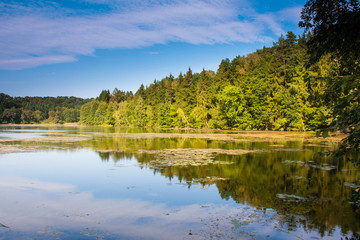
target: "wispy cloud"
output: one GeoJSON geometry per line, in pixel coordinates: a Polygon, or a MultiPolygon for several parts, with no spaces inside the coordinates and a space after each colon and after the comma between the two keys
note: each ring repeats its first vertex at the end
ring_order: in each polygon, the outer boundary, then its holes
{"type": "Polygon", "coordinates": [[[27,57],[16,59],[0,59],[0,67],[5,69],[12,70],[17,70],[22,69],[29,68],[41,65],[50,64],[60,63],[71,62],[76,61],[76,58],[72,56],[62,55],[54,55],[52,56],[31,57],[27,57]]]}
{"type": "MultiPolygon", "coordinates": [[[[3,11],[0,17],[0,69],[22,69],[47,64],[76,61],[76,57],[80,55],[92,55],[96,49],[137,48],[172,42],[184,42],[192,44],[208,44],[242,42],[265,42],[271,40],[272,36],[264,34],[268,29],[278,36],[283,30],[280,18],[273,14],[256,14],[256,10],[244,11],[251,5],[245,0],[232,1],[188,0],[168,1],[164,0],[142,1],[123,1],[82,0],[88,4],[101,5],[107,7],[106,11],[87,11],[60,7],[56,3],[30,4],[25,5],[15,4],[3,4],[3,11]]],[[[285,16],[289,13],[285,9],[281,15],[285,16]]]]}

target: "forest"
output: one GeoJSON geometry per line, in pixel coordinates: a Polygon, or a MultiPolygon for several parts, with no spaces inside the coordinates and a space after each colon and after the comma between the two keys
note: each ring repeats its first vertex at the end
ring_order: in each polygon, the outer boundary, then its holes
{"type": "Polygon", "coordinates": [[[26,124],[31,123],[50,123],[55,124],[69,122],[78,122],[80,118],[80,107],[91,100],[73,97],[12,97],[4,93],[0,93],[0,123],[17,123],[15,124],[24,123],[26,124]]]}
{"type": "Polygon", "coordinates": [[[2,123],[16,123],[45,122],[58,123],[79,121],[83,125],[100,125],[140,127],[163,127],[252,130],[303,131],[316,131],[319,136],[327,137],[329,131],[341,131],[350,135],[343,143],[344,148],[359,148],[360,127],[359,90],[360,80],[359,44],[360,6],[359,1],[331,1],[309,0],[302,10],[300,27],[304,28],[304,32],[300,37],[289,31],[270,47],[265,47],[245,56],[238,56],[231,60],[227,59],[222,60],[216,72],[203,69],[200,73],[195,73],[189,68],[186,73],[181,73],[176,77],[171,74],[146,86],[141,85],[135,93],[122,91],[116,88],[111,92],[103,89],[97,99],[80,99],[72,97],[44,98],[34,97],[14,98],[1,93],[0,117],[2,123]]]}
{"type": "Polygon", "coordinates": [[[110,95],[110,90],[103,90],[98,98],[83,105],[80,112],[80,120],[82,124],[91,125],[106,125],[142,127],[147,126],[189,128],[197,128],[273,130],[315,130],[327,124],[332,119],[328,109],[318,96],[325,92],[326,82],[321,81],[313,82],[313,78],[324,78],[335,75],[333,63],[329,57],[324,57],[320,62],[309,67],[309,57],[307,53],[306,36],[296,37],[292,32],[288,32],[285,37],[281,37],[271,48],[264,48],[246,56],[239,56],[230,61],[229,59],[222,60],[216,72],[204,70],[199,73],[193,73],[190,67],[187,72],[176,77],[170,75],[159,81],[155,81],[148,86],[141,85],[135,94],[127,93],[115,89],[110,95]]]}

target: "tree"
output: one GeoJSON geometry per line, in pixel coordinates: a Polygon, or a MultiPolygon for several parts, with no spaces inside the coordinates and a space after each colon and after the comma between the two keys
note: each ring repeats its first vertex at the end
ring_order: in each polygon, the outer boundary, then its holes
{"type": "Polygon", "coordinates": [[[17,109],[13,107],[11,108],[7,108],[3,111],[2,116],[2,122],[9,123],[20,123],[21,119],[21,114],[20,109],[17,109]]]}
{"type": "Polygon", "coordinates": [[[242,91],[239,87],[229,85],[225,87],[218,97],[219,99],[220,110],[224,117],[227,122],[227,126],[230,128],[246,129],[248,126],[249,115],[246,108],[246,102],[245,97],[242,91]]]}
{"type": "Polygon", "coordinates": [[[141,127],[146,126],[147,122],[145,121],[147,120],[146,113],[146,109],[144,101],[141,95],[137,95],[135,100],[135,104],[133,116],[134,117],[133,122],[134,126],[139,127],[141,127]]]}
{"type": "Polygon", "coordinates": [[[158,106],[158,108],[157,125],[161,127],[170,127],[172,124],[172,120],[170,117],[170,107],[168,104],[164,103],[160,103],[158,106]]]}
{"type": "Polygon", "coordinates": [[[44,117],[42,113],[40,110],[36,110],[33,114],[36,121],[36,122],[40,123],[44,118],[44,117]]]}
{"type": "Polygon", "coordinates": [[[80,110],[80,121],[82,124],[89,125],[94,125],[98,124],[95,122],[95,114],[97,110],[99,105],[99,101],[95,100],[92,101],[83,105],[80,110]]]}
{"type": "Polygon", "coordinates": [[[315,60],[319,60],[324,54],[329,53],[335,54],[341,58],[354,57],[359,59],[360,49],[360,31],[359,27],[360,23],[360,2],[357,0],[309,0],[302,9],[301,16],[302,21],[299,22],[299,26],[305,28],[305,32],[311,32],[311,37],[309,41],[308,40],[309,50],[315,60]]]}
{"type": "Polygon", "coordinates": [[[124,101],[117,104],[117,108],[114,112],[115,125],[118,126],[129,126],[130,124],[128,120],[127,111],[128,106],[127,108],[128,103],[125,101],[124,101]]]}
{"type": "MultiPolygon", "coordinates": [[[[339,63],[339,70],[329,76],[321,76],[327,83],[327,88],[325,92],[322,96],[330,109],[333,119],[330,125],[323,129],[323,136],[327,136],[327,130],[339,130],[349,133],[349,137],[344,140],[340,150],[344,150],[348,147],[359,150],[360,146],[360,107],[359,103],[360,89],[360,31],[359,27],[360,23],[360,2],[357,0],[309,0],[305,5],[302,11],[301,18],[302,20],[298,26],[305,28],[305,32],[309,32],[311,37],[308,42],[309,52],[312,56],[313,61],[318,61],[325,57],[329,57],[335,62],[339,63]]],[[[320,79],[314,79],[319,81],[320,79]]]]}
{"type": "Polygon", "coordinates": [[[190,115],[189,120],[190,123],[192,127],[199,128],[207,128],[209,127],[208,122],[208,110],[203,106],[198,106],[194,108],[190,115]]]}
{"type": "Polygon", "coordinates": [[[94,124],[97,125],[102,125],[106,123],[107,119],[107,114],[108,104],[104,102],[100,102],[97,109],[96,110],[94,116],[94,124]]]}
{"type": "Polygon", "coordinates": [[[123,91],[118,90],[120,89],[115,88],[112,93],[110,97],[111,100],[117,103],[118,103],[122,101],[125,101],[125,92],[123,91]]]}
{"type": "Polygon", "coordinates": [[[111,102],[109,103],[107,108],[106,119],[105,123],[108,125],[115,125],[114,111],[114,107],[115,103],[111,102]]]}
{"type": "Polygon", "coordinates": [[[110,91],[108,90],[102,90],[102,91],[99,96],[98,99],[99,101],[108,103],[110,99],[110,91]]]}

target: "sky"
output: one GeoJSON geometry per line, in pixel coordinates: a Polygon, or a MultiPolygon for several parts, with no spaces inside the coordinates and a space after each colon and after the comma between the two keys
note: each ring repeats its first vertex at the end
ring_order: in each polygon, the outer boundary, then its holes
{"type": "Polygon", "coordinates": [[[298,35],[304,31],[297,26],[305,0],[146,0],[0,0],[0,92],[15,96],[73,96],[85,98],[96,97],[104,90],[117,88],[124,91],[136,92],[142,83],[146,86],[171,74],[176,77],[181,73],[186,73],[190,67],[193,72],[200,72],[204,69],[216,71],[222,59],[245,55],[263,47],[271,47],[281,35],[291,31],[298,35]]]}

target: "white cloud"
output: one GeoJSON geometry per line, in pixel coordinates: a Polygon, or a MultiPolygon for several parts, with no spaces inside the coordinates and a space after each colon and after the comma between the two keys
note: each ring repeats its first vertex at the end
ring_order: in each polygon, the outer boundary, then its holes
{"type": "Polygon", "coordinates": [[[76,61],[76,58],[72,56],[60,55],[52,55],[54,56],[33,57],[28,57],[17,59],[3,59],[5,60],[0,59],[0,67],[5,69],[12,70],[16,70],[34,67],[37,66],[47,64],[51,64],[60,63],[71,62],[76,61]]]}
{"type": "MultiPolygon", "coordinates": [[[[23,6],[11,6],[12,11],[8,11],[0,17],[1,24],[0,29],[0,69],[22,69],[47,64],[75,61],[78,55],[91,55],[98,49],[131,48],[139,48],[159,44],[165,44],[169,42],[184,42],[194,44],[207,44],[241,42],[262,42],[269,41],[271,37],[264,34],[267,28],[277,35],[284,32],[279,19],[272,14],[257,14],[253,11],[246,11],[254,16],[245,16],[245,20],[239,20],[239,14],[246,14],[243,9],[249,9],[248,4],[245,0],[241,1],[210,1],[206,0],[164,1],[149,1],[145,4],[141,1],[122,1],[110,1],[109,11],[101,13],[75,14],[76,10],[69,10],[61,8],[54,14],[54,4],[48,7],[34,8],[32,13],[27,5],[25,11],[23,6]]],[[[90,3],[105,4],[103,0],[85,0],[90,3]]],[[[282,16],[286,16],[299,9],[289,11],[283,10],[282,16]]]]}

